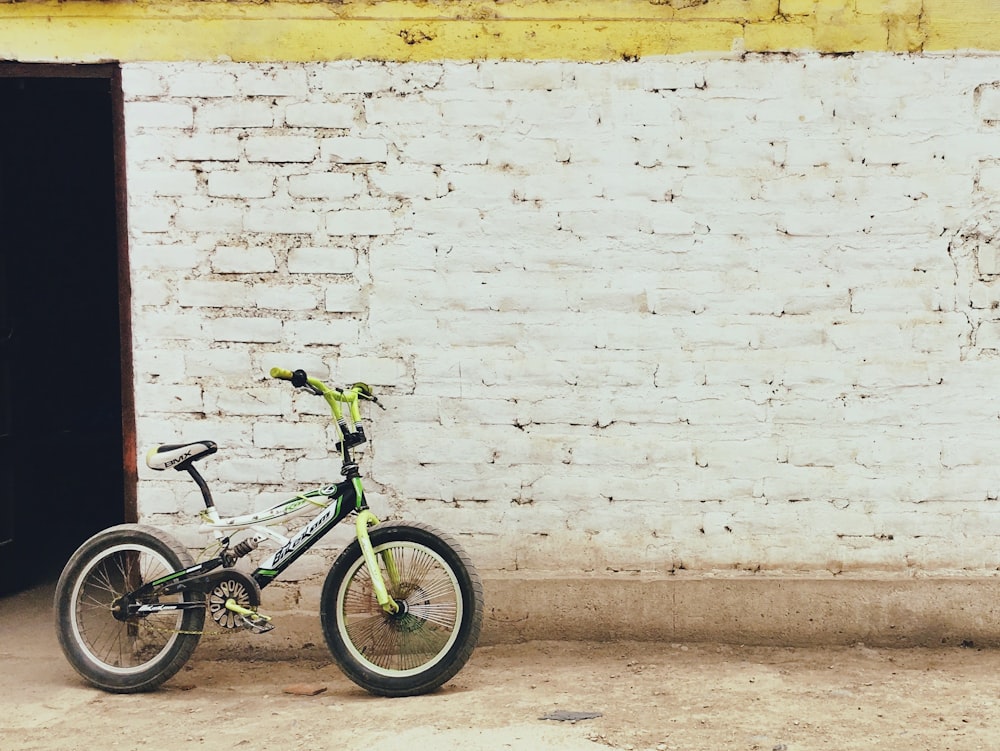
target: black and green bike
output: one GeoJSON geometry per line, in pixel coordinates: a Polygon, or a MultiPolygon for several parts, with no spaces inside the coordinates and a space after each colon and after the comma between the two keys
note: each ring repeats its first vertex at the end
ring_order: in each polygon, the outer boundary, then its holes
{"type": "Polygon", "coordinates": [[[211,557],[196,563],[185,546],[159,528],[129,523],[106,529],[87,540],[70,558],[56,586],[55,607],[59,642],[71,665],[91,684],[108,692],[127,693],[153,690],[173,676],[190,658],[208,622],[223,630],[244,629],[262,634],[274,627],[271,618],[260,611],[261,591],[336,525],[353,518],[356,536],[340,553],[327,574],[321,595],[320,617],[327,645],[339,666],[351,680],[377,696],[409,696],[433,691],[455,676],[471,656],[479,638],[484,609],[482,582],[469,556],[452,536],[421,523],[380,522],[369,509],[352,449],[366,441],[359,403],[366,401],[381,406],[367,383],[356,383],[345,389],[332,388],[303,372],[272,368],[270,375],[326,399],[337,427],[342,480],[300,494],[259,512],[222,518],[195,463],[217,451],[214,441],[160,445],[146,455],[151,469],[187,471],[197,484],[205,501],[201,528],[216,538],[211,557]],[[236,562],[267,541],[278,547],[249,574],[236,568],[236,562]],[[270,526],[300,515],[312,517],[288,539],[270,526]]]}

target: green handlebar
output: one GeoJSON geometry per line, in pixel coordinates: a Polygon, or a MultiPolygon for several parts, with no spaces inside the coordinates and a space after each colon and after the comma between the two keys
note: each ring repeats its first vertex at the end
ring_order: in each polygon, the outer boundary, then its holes
{"type": "MultiPolygon", "coordinates": [[[[343,419],[343,411],[339,403],[348,403],[352,423],[358,423],[361,419],[359,397],[377,402],[372,392],[371,387],[364,383],[359,382],[343,391],[328,386],[318,379],[307,376],[306,382],[317,395],[322,395],[330,407],[335,419],[339,422],[343,419]]],[[[292,380],[295,376],[292,371],[274,366],[270,371],[270,377],[285,380],[292,380]]],[[[306,375],[302,373],[300,377],[306,375]]]]}

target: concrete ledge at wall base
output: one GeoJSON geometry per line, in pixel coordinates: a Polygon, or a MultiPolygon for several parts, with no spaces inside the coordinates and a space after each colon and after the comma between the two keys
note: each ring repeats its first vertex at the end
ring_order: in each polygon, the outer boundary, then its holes
{"type": "MultiPolygon", "coordinates": [[[[862,644],[872,647],[1000,647],[1000,576],[931,576],[915,577],[873,576],[829,577],[741,576],[679,576],[670,578],[494,576],[484,578],[486,608],[480,646],[540,640],[587,641],[654,641],[803,647],[862,644]]],[[[255,659],[329,659],[317,612],[298,611],[274,615],[276,630],[261,636],[245,635],[204,639],[199,649],[202,655],[251,656],[255,659]]]]}

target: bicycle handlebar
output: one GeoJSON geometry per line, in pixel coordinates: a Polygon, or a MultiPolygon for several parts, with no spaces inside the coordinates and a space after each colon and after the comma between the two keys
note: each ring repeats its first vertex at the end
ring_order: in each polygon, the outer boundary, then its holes
{"type": "Polygon", "coordinates": [[[369,385],[362,382],[355,383],[343,390],[329,387],[319,379],[310,377],[301,369],[292,371],[274,366],[270,371],[271,378],[291,381],[293,386],[297,388],[306,388],[313,394],[324,397],[331,409],[333,415],[342,431],[346,434],[341,403],[346,403],[349,407],[351,421],[356,424],[361,420],[359,400],[371,401],[380,407],[385,409],[378,401],[369,385]]]}

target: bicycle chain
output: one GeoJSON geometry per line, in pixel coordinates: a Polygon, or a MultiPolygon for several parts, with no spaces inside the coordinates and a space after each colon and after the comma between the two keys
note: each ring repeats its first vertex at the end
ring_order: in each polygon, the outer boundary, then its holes
{"type": "MultiPolygon", "coordinates": [[[[143,623],[149,630],[161,633],[173,633],[181,635],[196,635],[205,638],[216,638],[236,636],[238,634],[252,632],[249,628],[225,628],[220,626],[210,630],[206,629],[198,630],[173,629],[161,627],[154,625],[146,618],[143,623]]],[[[212,620],[206,617],[206,621],[212,620]]]]}

